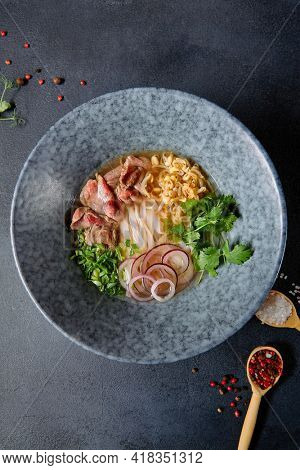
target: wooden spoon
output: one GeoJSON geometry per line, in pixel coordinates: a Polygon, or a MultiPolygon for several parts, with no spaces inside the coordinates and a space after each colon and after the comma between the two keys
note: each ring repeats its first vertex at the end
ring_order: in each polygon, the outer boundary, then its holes
{"type": "Polygon", "coordinates": [[[257,317],[261,322],[270,326],[282,328],[294,328],[300,331],[300,318],[299,318],[295,307],[292,301],[286,296],[282,293],[278,291],[274,290],[271,290],[269,294],[281,296],[283,298],[291,305],[292,309],[291,313],[287,320],[282,324],[276,324],[272,323],[269,321],[263,321],[258,317],[257,317]]]}
{"type": "Polygon", "coordinates": [[[251,386],[252,390],[252,396],[243,425],[239,442],[238,446],[238,450],[247,450],[250,444],[254,430],[257,418],[259,408],[262,396],[263,396],[279,381],[280,375],[277,376],[273,384],[269,387],[263,390],[255,383],[253,381],[249,373],[249,366],[250,360],[256,352],[260,351],[265,349],[274,351],[278,355],[281,360],[283,368],[283,362],[282,358],[280,354],[275,348],[268,346],[261,346],[254,349],[249,356],[246,367],[247,374],[248,380],[251,386]]]}

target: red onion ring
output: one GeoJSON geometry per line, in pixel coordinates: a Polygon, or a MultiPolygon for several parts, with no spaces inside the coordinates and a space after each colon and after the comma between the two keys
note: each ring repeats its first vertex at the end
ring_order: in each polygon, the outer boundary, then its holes
{"type": "Polygon", "coordinates": [[[135,258],[134,262],[132,266],[131,273],[132,277],[134,277],[142,273],[142,265],[144,258],[146,255],[146,253],[144,253],[135,258]]]}
{"type": "Polygon", "coordinates": [[[145,257],[142,264],[142,272],[146,272],[147,268],[152,265],[155,264],[160,263],[162,262],[162,258],[164,254],[173,249],[177,249],[178,247],[177,245],[171,244],[161,244],[154,247],[148,251],[145,255],[145,257]]]}
{"type": "Polygon", "coordinates": [[[162,258],[162,262],[169,265],[175,270],[178,275],[182,274],[188,269],[190,261],[190,259],[187,253],[183,250],[179,248],[168,251],[162,258]],[[178,269],[174,264],[174,256],[180,256],[182,262],[180,267],[178,269]],[[173,258],[173,265],[172,262],[172,256],[173,258]]]}
{"type": "MultiPolygon", "coordinates": [[[[145,273],[146,275],[150,275],[156,280],[163,278],[167,278],[171,280],[174,284],[176,289],[176,287],[178,280],[177,274],[175,270],[171,266],[164,264],[160,263],[156,263],[150,266],[149,266],[145,273]],[[155,271],[158,271],[159,275],[159,278],[156,274],[155,276],[155,271]]],[[[143,283],[146,289],[149,291],[151,290],[151,285],[149,285],[149,282],[143,282],[143,283]]]]}
{"type": "Polygon", "coordinates": [[[168,300],[174,296],[175,292],[175,286],[173,282],[170,279],[166,278],[161,278],[163,279],[159,279],[154,282],[151,288],[151,293],[154,299],[160,302],[164,302],[168,300]],[[156,290],[159,285],[163,283],[168,283],[170,286],[169,293],[165,296],[163,297],[156,294],[156,290]]]}
{"type": "MultiPolygon", "coordinates": [[[[139,255],[135,260],[132,265],[131,272],[131,278],[133,278],[141,274],[143,274],[142,268],[142,264],[145,256],[146,256],[146,253],[139,255]]],[[[145,293],[142,285],[142,289],[140,286],[136,286],[136,288],[141,294],[145,293]]]]}
{"type": "Polygon", "coordinates": [[[182,287],[185,283],[186,285],[190,282],[191,282],[195,274],[195,273],[192,261],[190,259],[190,262],[187,270],[183,273],[178,276],[178,283],[177,287],[181,289],[179,290],[182,290],[182,287]]]}
{"type": "Polygon", "coordinates": [[[129,284],[128,285],[128,289],[130,293],[131,296],[135,299],[141,301],[148,301],[152,299],[152,294],[147,295],[149,296],[144,296],[139,292],[135,292],[134,287],[135,282],[141,279],[142,280],[146,279],[153,282],[154,284],[155,280],[155,279],[150,276],[148,276],[144,274],[139,274],[141,275],[136,276],[130,280],[129,284]]]}

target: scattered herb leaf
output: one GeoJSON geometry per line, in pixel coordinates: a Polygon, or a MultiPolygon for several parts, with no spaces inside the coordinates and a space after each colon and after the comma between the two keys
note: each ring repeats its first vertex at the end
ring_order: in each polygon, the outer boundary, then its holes
{"type": "Polygon", "coordinates": [[[6,78],[5,76],[1,74],[0,77],[0,84],[1,84],[3,88],[2,93],[0,99],[0,121],[11,121],[13,125],[19,125],[24,123],[25,122],[23,118],[21,118],[17,113],[15,108],[12,113],[5,115],[2,116],[2,113],[4,113],[12,108],[12,104],[4,99],[6,92],[16,87],[17,86],[15,82],[6,78]]]}
{"type": "Polygon", "coordinates": [[[9,102],[2,100],[0,102],[0,113],[2,113],[11,108],[11,104],[9,102]]]}

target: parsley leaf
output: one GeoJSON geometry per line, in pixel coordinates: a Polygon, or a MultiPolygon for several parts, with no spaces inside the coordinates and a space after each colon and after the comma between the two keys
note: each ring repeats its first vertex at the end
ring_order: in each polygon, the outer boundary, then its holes
{"type": "Polygon", "coordinates": [[[227,209],[231,206],[236,206],[237,204],[235,199],[233,195],[222,195],[218,197],[219,201],[222,205],[224,209],[227,208],[227,209]]]}

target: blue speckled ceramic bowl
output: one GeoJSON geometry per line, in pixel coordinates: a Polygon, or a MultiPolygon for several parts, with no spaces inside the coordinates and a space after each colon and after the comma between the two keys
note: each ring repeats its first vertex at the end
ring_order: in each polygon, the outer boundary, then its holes
{"type": "Polygon", "coordinates": [[[255,312],[273,284],[282,260],[286,238],[286,209],[279,179],[267,154],[250,132],[228,113],[208,101],[179,91],[146,88],[125,90],[101,96],[73,110],[52,127],[31,153],[22,171],[16,188],[12,207],[11,230],[15,258],[23,281],[34,302],[51,322],[72,339],[106,357],[127,361],[147,363],[169,362],[185,358],[205,351],[219,344],[243,326],[255,312]],[[232,193],[239,203],[242,216],[231,233],[231,239],[251,242],[255,251],[251,260],[242,266],[227,265],[220,268],[218,279],[206,277],[197,288],[191,289],[166,304],[134,304],[101,296],[95,288],[84,280],[78,267],[68,259],[70,242],[64,226],[64,213],[86,176],[110,157],[135,150],[168,148],[193,158],[212,176],[222,193],[232,193]]]}

